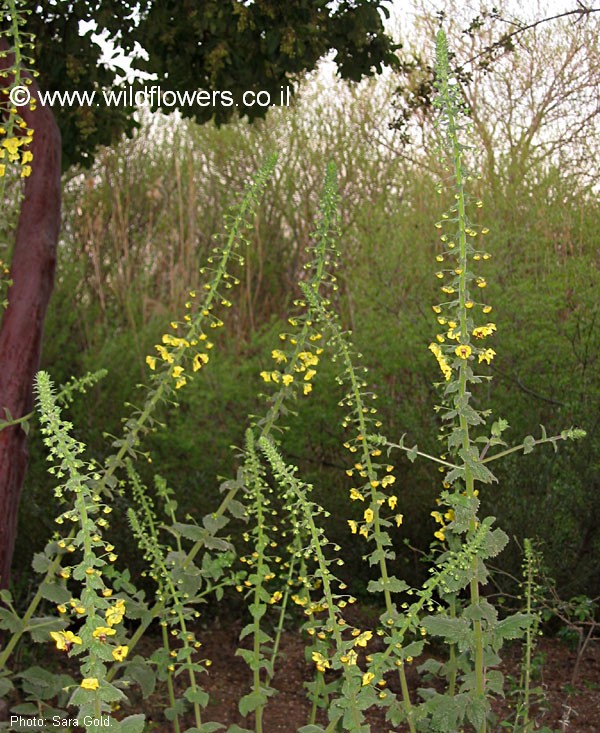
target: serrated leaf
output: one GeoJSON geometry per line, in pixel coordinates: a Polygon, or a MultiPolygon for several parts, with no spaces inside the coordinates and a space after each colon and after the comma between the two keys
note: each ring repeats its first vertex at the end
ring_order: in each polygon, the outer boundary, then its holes
{"type": "Polygon", "coordinates": [[[406,454],[409,461],[414,462],[417,457],[418,453],[418,445],[414,445],[411,449],[408,450],[406,454]]]}
{"type": "Polygon", "coordinates": [[[127,664],[127,675],[140,686],[143,697],[147,699],[154,691],[156,684],[156,674],[154,670],[142,656],[138,655],[127,664]]]}
{"type": "Polygon", "coordinates": [[[184,699],[180,698],[175,701],[173,706],[169,707],[164,710],[164,714],[168,721],[172,721],[178,716],[185,712],[186,706],[184,699]]]}
{"type": "Polygon", "coordinates": [[[142,714],[135,714],[127,717],[120,721],[120,733],[143,733],[145,725],[145,716],[142,714]]]}
{"type": "Polygon", "coordinates": [[[216,534],[219,530],[226,526],[228,522],[228,518],[222,515],[208,514],[203,517],[202,521],[204,526],[208,532],[212,535],[216,534]]]}
{"type": "Polygon", "coordinates": [[[249,729],[243,728],[242,728],[236,724],[234,724],[227,729],[227,733],[253,733],[255,732],[249,729]]]}
{"type": "Polygon", "coordinates": [[[436,616],[428,616],[423,620],[422,625],[431,635],[442,637],[448,643],[456,643],[460,652],[467,650],[471,645],[473,633],[469,624],[466,620],[459,618],[452,618],[441,614],[436,616]]]}
{"type": "Polygon", "coordinates": [[[10,678],[6,677],[0,677],[0,698],[4,697],[7,694],[12,690],[14,686],[10,678]]]}
{"type": "Polygon", "coordinates": [[[193,689],[189,688],[184,692],[184,697],[192,704],[196,703],[202,707],[206,706],[209,700],[209,694],[204,690],[200,688],[193,689]]]}
{"type": "Polygon", "coordinates": [[[532,452],[535,445],[535,440],[533,436],[529,435],[524,438],[523,443],[523,454],[527,454],[532,452]]]}
{"type": "Polygon", "coordinates": [[[45,599],[57,604],[63,604],[68,602],[72,595],[66,587],[56,582],[51,582],[45,581],[40,588],[40,592],[45,599]]]}
{"type": "Polygon", "coordinates": [[[495,643],[497,649],[505,640],[513,639],[517,639],[523,636],[525,632],[532,622],[532,616],[522,613],[517,613],[502,620],[498,623],[493,631],[493,636],[495,643]]]}
{"type": "Polygon", "coordinates": [[[233,517],[238,519],[247,520],[248,518],[248,513],[245,506],[238,500],[233,499],[229,501],[228,508],[229,511],[233,517]]]}
{"type": "Polygon", "coordinates": [[[4,608],[0,608],[0,628],[8,631],[9,633],[14,634],[23,631],[23,624],[20,618],[16,617],[12,612],[4,608]]]}
{"type": "Polygon", "coordinates": [[[456,467],[447,473],[444,478],[444,483],[452,484],[456,481],[464,478],[464,472],[465,474],[464,468],[460,467],[456,467]]]}
{"type": "Polygon", "coordinates": [[[50,566],[51,562],[44,552],[38,552],[34,554],[32,562],[32,567],[35,572],[41,574],[45,574],[50,566]]]}
{"type": "Polygon", "coordinates": [[[249,694],[242,697],[239,702],[238,707],[240,714],[244,716],[251,712],[253,712],[258,708],[267,702],[267,696],[262,692],[253,691],[249,694]]]}
{"type": "Polygon", "coordinates": [[[49,616],[45,617],[39,617],[29,620],[26,630],[30,635],[33,641],[37,643],[42,643],[48,641],[50,632],[60,630],[64,628],[65,624],[63,620],[53,616],[49,616]]]}
{"type": "Polygon", "coordinates": [[[199,541],[204,541],[207,536],[207,531],[205,528],[192,524],[187,524],[175,522],[170,529],[171,533],[173,531],[181,536],[194,542],[199,541]]]}
{"type": "Polygon", "coordinates": [[[500,437],[503,432],[510,427],[508,422],[504,419],[500,418],[492,424],[491,431],[491,435],[496,438],[500,437]]]}
{"type": "Polygon", "coordinates": [[[232,544],[226,540],[222,538],[216,537],[209,535],[204,539],[204,545],[207,549],[212,550],[216,550],[220,552],[226,552],[233,549],[232,544]]]}
{"type": "Polygon", "coordinates": [[[509,538],[503,530],[496,528],[485,535],[480,552],[480,556],[482,559],[486,559],[497,556],[505,547],[508,542],[509,538]]]}
{"type": "MultiPolygon", "coordinates": [[[[224,730],[225,726],[223,724],[215,722],[207,722],[202,724],[200,728],[193,729],[199,733],[214,733],[215,731],[224,730]]],[[[190,733],[189,729],[186,733],[190,733]]]]}

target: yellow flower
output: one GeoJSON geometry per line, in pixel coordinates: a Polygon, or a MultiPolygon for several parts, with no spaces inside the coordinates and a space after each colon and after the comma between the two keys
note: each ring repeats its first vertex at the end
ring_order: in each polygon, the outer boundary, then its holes
{"type": "Polygon", "coordinates": [[[478,355],[478,360],[481,364],[484,360],[489,364],[496,354],[495,350],[489,348],[484,351],[478,355]]]}
{"type": "Polygon", "coordinates": [[[352,533],[355,534],[357,533],[357,522],[354,520],[347,520],[352,533]]]}
{"type": "Polygon", "coordinates": [[[175,379],[176,378],[180,377],[184,370],[182,366],[175,366],[172,371],[172,375],[175,379]]]}
{"type": "Polygon", "coordinates": [[[16,155],[19,147],[22,144],[23,140],[15,137],[11,137],[13,138],[8,138],[2,141],[1,145],[8,150],[10,156],[16,155]]]}
{"type": "Polygon", "coordinates": [[[285,354],[280,350],[275,348],[272,352],[272,357],[276,362],[278,364],[287,362],[287,358],[285,354]]]}
{"type": "Polygon", "coordinates": [[[109,597],[112,595],[113,591],[112,589],[107,588],[102,591],[102,596],[105,597],[109,597]]]}
{"type": "Polygon", "coordinates": [[[331,666],[329,661],[319,652],[316,651],[312,653],[312,659],[315,663],[318,671],[323,672],[331,666]]]}
{"type": "Polygon", "coordinates": [[[100,639],[101,641],[105,641],[107,636],[111,636],[116,634],[116,630],[110,627],[100,626],[95,629],[92,633],[93,638],[100,639]]]}
{"type": "Polygon", "coordinates": [[[357,664],[358,654],[352,649],[345,655],[340,658],[343,663],[349,666],[353,666],[357,664]]]}
{"type": "MultiPolygon", "coordinates": [[[[192,367],[194,372],[198,371],[203,365],[207,364],[209,360],[209,356],[204,353],[199,353],[194,356],[192,367]]],[[[262,372],[261,375],[262,377],[262,372]]]]}
{"type": "Polygon", "coordinates": [[[84,689],[92,691],[96,691],[99,687],[99,683],[97,678],[84,678],[82,681],[80,686],[84,689]]]}
{"type": "Polygon", "coordinates": [[[80,637],[75,635],[72,631],[60,632],[50,632],[51,637],[55,642],[57,650],[69,652],[73,645],[81,645],[82,641],[80,637]]]}
{"type": "Polygon", "coordinates": [[[367,523],[371,523],[373,521],[374,515],[373,511],[371,508],[367,508],[364,512],[364,519],[367,523]]]}
{"type": "Polygon", "coordinates": [[[366,538],[368,538],[368,530],[366,526],[364,525],[360,527],[359,534],[362,536],[366,538]]]}
{"type": "Polygon", "coordinates": [[[271,380],[271,373],[266,371],[261,371],[260,374],[261,378],[266,382],[270,382],[271,380]]]}
{"type": "Polygon", "coordinates": [[[428,346],[429,350],[433,353],[444,376],[447,382],[450,380],[452,375],[452,371],[442,351],[440,346],[436,343],[432,343],[428,346]]]}
{"type": "Polygon", "coordinates": [[[165,361],[170,364],[174,362],[174,357],[169,353],[165,347],[159,344],[160,345],[155,345],[155,348],[158,352],[161,358],[165,361]]]}
{"type": "Polygon", "coordinates": [[[184,386],[187,382],[187,379],[184,377],[180,377],[182,378],[177,379],[175,385],[175,389],[179,389],[184,386]]]}
{"type": "Polygon", "coordinates": [[[353,501],[357,500],[362,501],[364,501],[364,497],[362,495],[356,488],[352,488],[350,491],[350,499],[353,501]]]}
{"type": "Polygon", "coordinates": [[[400,527],[402,525],[403,521],[403,514],[398,514],[395,516],[395,520],[397,527],[400,527]]]}
{"type": "Polygon", "coordinates": [[[394,510],[397,504],[398,499],[395,495],[391,495],[393,496],[388,497],[388,504],[390,508],[390,509],[394,510]]]}
{"type": "Polygon", "coordinates": [[[366,647],[368,642],[372,637],[373,635],[371,631],[366,631],[361,633],[354,642],[355,646],[366,647]]]}
{"type": "Polygon", "coordinates": [[[485,337],[493,334],[497,329],[495,323],[489,323],[484,326],[475,327],[472,333],[475,338],[485,338],[485,337]]]}
{"type": "Polygon", "coordinates": [[[31,166],[27,165],[23,165],[21,171],[21,176],[22,178],[31,176],[32,170],[31,166]]]}
{"type": "Polygon", "coordinates": [[[270,604],[274,604],[278,602],[283,596],[282,592],[280,591],[276,591],[271,597],[269,601],[270,604]]]}
{"type": "MultiPolygon", "coordinates": [[[[395,476],[391,475],[387,475],[382,479],[381,483],[382,487],[385,487],[393,484],[396,480],[395,476]]],[[[389,471],[393,470],[393,466],[389,466],[385,469],[389,471]]]]}
{"type": "Polygon", "coordinates": [[[128,646],[123,645],[119,645],[112,651],[112,655],[116,662],[122,662],[126,658],[128,654],[128,646]]]}
{"type": "Polygon", "coordinates": [[[312,384],[308,383],[304,383],[303,386],[303,393],[304,395],[308,395],[312,390],[312,384]]]}
{"type": "Polygon", "coordinates": [[[4,177],[5,176],[6,166],[5,164],[0,164],[0,177],[4,177]]]}
{"type": "Polygon", "coordinates": [[[145,361],[151,370],[155,370],[156,366],[156,357],[151,356],[147,356],[145,361]]]}
{"type": "Polygon", "coordinates": [[[444,529],[440,529],[434,533],[434,537],[443,542],[445,540],[445,536],[444,529]]]}
{"type": "Polygon", "coordinates": [[[294,377],[290,374],[284,374],[282,377],[282,381],[285,386],[289,386],[294,380],[294,377]]]}
{"type": "Polygon", "coordinates": [[[371,681],[375,678],[375,675],[371,672],[365,672],[362,676],[362,686],[366,686],[369,685],[371,681]]]}
{"type": "Polygon", "coordinates": [[[105,617],[107,622],[109,626],[114,626],[119,624],[122,620],[125,613],[125,603],[122,599],[118,599],[113,607],[107,609],[105,613],[105,617]]]}
{"type": "Polygon", "coordinates": [[[465,360],[471,355],[472,351],[471,347],[467,344],[462,344],[457,346],[455,350],[455,354],[460,358],[465,360]]]}

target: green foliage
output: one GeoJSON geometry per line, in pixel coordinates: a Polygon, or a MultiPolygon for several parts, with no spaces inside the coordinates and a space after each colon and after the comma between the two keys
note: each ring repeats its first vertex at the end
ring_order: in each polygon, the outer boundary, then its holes
{"type": "MultiPolygon", "coordinates": [[[[12,636],[0,659],[3,666],[26,633],[36,642],[51,639],[80,666],[79,681],[64,679],[60,690],[37,669],[24,672],[24,693],[55,710],[70,704],[84,713],[106,714],[132,682],[150,695],[158,681],[166,683],[169,702],[164,714],[175,730],[208,731],[221,727],[205,720],[208,697],[200,682],[210,666],[196,642],[193,627],[200,605],[234,587],[246,603],[250,622],[242,629],[240,655],[252,671],[252,687],[239,698],[239,712],[257,733],[263,732],[263,712],[273,694],[280,637],[292,602],[302,609],[306,656],[315,674],[307,689],[313,708],[304,731],[325,731],[316,723],[319,708],[328,713],[327,729],[367,733],[364,711],[374,706],[383,708],[391,725],[407,724],[410,730],[454,731],[466,726],[487,732],[494,697],[504,694],[500,654],[506,641],[526,637],[526,671],[532,666],[531,651],[539,617],[534,597],[535,555],[527,548],[525,611],[504,615],[481,592],[489,578],[488,562],[504,551],[509,537],[486,512],[497,496],[511,496],[500,470],[492,475],[488,464],[506,456],[518,482],[524,472],[511,459],[540,460],[537,446],[585,437],[582,427],[551,431],[491,416],[487,370],[503,358],[495,323],[482,322],[492,307],[475,299],[488,285],[478,268],[490,257],[480,242],[488,229],[476,221],[482,201],[470,188],[479,186],[468,167],[470,126],[457,87],[450,81],[444,34],[438,38],[438,85],[444,180],[451,206],[435,224],[442,246],[410,259],[410,237],[393,265],[418,268],[419,256],[434,255],[441,267],[443,302],[433,306],[441,331],[430,347],[444,380],[436,386],[436,418],[441,424],[439,440],[429,434],[417,444],[405,434],[393,443],[383,433],[385,412],[394,413],[394,400],[381,410],[370,382],[388,387],[396,363],[418,365],[424,381],[441,379],[422,338],[432,327],[400,312],[404,335],[416,335],[420,347],[389,339],[381,344],[380,363],[370,375],[345,323],[346,310],[368,344],[367,331],[354,314],[356,292],[373,324],[374,305],[393,302],[397,294],[368,282],[358,246],[355,255],[361,266],[355,272],[339,267],[344,218],[338,219],[339,200],[333,166],[327,170],[316,232],[292,270],[300,284],[286,299],[295,307],[282,329],[279,322],[224,354],[221,369],[209,377],[222,344],[214,333],[236,334],[236,319],[249,314],[233,292],[252,298],[252,288],[243,279],[256,263],[244,245],[264,242],[259,226],[270,212],[259,206],[274,160],[256,176],[236,210],[225,218],[225,232],[196,281],[174,284],[183,315],[160,332],[141,306],[144,290],[131,297],[125,279],[117,289],[129,307],[112,342],[103,344],[104,360],[124,376],[114,388],[102,381],[95,389],[99,406],[135,395],[122,422],[97,420],[108,434],[94,436],[93,460],[62,414],[45,371],[38,378],[42,436],[50,455],[55,498],[66,501],[56,521],[61,530],[34,560],[34,570],[45,576],[24,612],[4,592],[0,626],[12,636]],[[352,483],[348,510],[346,479],[328,485],[325,472],[315,471],[320,492],[288,457],[315,438],[314,422],[301,423],[306,406],[327,385],[342,413],[331,412],[330,430],[337,420],[345,430],[344,453],[331,453],[352,483]],[[197,450],[221,454],[227,439],[214,436],[221,419],[209,413],[198,441],[199,412],[216,412],[220,395],[252,405],[249,426],[237,424],[236,476],[221,483],[222,502],[216,507],[213,476],[182,475],[211,465],[197,450]],[[346,607],[353,603],[342,543],[351,539],[368,568],[363,586],[381,599],[381,614],[370,629],[359,628],[346,620],[346,607]],[[404,579],[399,558],[400,536],[412,518],[411,504],[431,507],[438,496],[426,528],[428,578],[404,579]],[[129,539],[123,528],[109,537],[108,515],[126,515],[138,548],[145,578],[143,590],[117,557],[129,539]],[[433,637],[447,654],[442,662],[430,660],[418,669],[431,677],[415,699],[408,687],[405,668],[424,652],[433,637]],[[162,646],[149,658],[129,656],[153,621],[161,628],[162,646]],[[339,543],[328,531],[327,493],[333,494],[339,543]],[[159,457],[168,479],[147,477],[159,457]],[[41,615],[42,599],[58,607],[59,617],[41,615]],[[430,486],[408,494],[419,471],[430,486]],[[440,472],[433,480],[422,460],[428,458],[440,472]],[[391,692],[384,684],[397,675],[399,692],[391,692]],[[251,386],[234,390],[242,373],[251,386]],[[258,353],[269,342],[272,361],[258,353]],[[175,412],[180,423],[163,430],[175,412]],[[244,359],[244,371],[234,371],[236,359],[244,359]],[[509,435],[526,435],[515,446],[509,435]],[[257,385],[268,393],[255,400],[257,385]],[[399,468],[388,462],[398,452],[399,468]],[[128,348],[137,358],[122,358],[128,348]]],[[[528,727],[529,683],[525,679],[514,727],[528,727]]],[[[571,606],[580,623],[591,623],[592,599],[575,598],[571,606]]],[[[140,715],[120,720],[110,714],[111,728],[134,731],[144,728],[140,715]]],[[[140,265],[151,262],[143,228],[134,238],[140,265]]],[[[110,289],[119,277],[118,269],[108,263],[96,284],[110,289]]],[[[404,308],[423,295],[411,281],[399,299],[404,308]]],[[[378,278],[387,275],[385,256],[370,250],[378,278]]],[[[78,297],[90,313],[96,309],[87,281],[78,297]]],[[[98,342],[116,310],[101,312],[98,342]]],[[[417,429],[423,420],[419,403],[407,413],[417,429]]],[[[416,379],[409,376],[399,381],[405,401],[416,379]]],[[[517,337],[526,362],[534,341],[517,337]]],[[[100,185],[97,200],[107,208],[111,198],[100,185]]],[[[549,328],[547,356],[559,349],[549,328]]],[[[164,273],[150,273],[145,287],[162,280],[164,273]]],[[[9,673],[0,679],[7,693],[12,683],[9,673]]],[[[121,226],[122,243],[129,241],[129,226],[121,226]]],[[[70,402],[74,384],[62,390],[70,402]]],[[[82,361],[98,366],[91,352],[82,361]]],[[[28,699],[22,712],[36,712],[28,699]]],[[[250,730],[233,725],[228,732],[250,730]]]]}
{"type": "MultiPolygon", "coordinates": [[[[205,1],[200,4],[195,2],[103,0],[100,4],[86,0],[44,0],[28,21],[28,28],[35,38],[35,53],[40,73],[40,85],[44,90],[89,92],[118,87],[118,70],[101,61],[102,49],[93,38],[93,29],[88,27],[82,36],[79,21],[95,22],[98,32],[105,32],[125,52],[131,54],[138,44],[147,54],[146,60],[138,59],[135,65],[141,71],[156,75],[163,89],[178,93],[203,90],[231,93],[233,102],[226,104],[177,106],[183,114],[203,123],[213,119],[222,124],[241,113],[251,119],[264,116],[269,106],[281,103],[281,89],[300,73],[313,70],[320,58],[332,49],[336,51],[335,61],[343,77],[357,80],[395,62],[394,45],[384,30],[381,13],[386,13],[386,0],[359,0],[355,3],[333,6],[323,1],[295,0],[284,5],[275,1],[256,3],[205,1]],[[244,91],[269,91],[272,100],[268,106],[237,107],[244,91]]],[[[82,163],[89,164],[98,145],[111,145],[124,132],[131,134],[136,125],[133,108],[119,104],[99,105],[55,105],[54,110],[61,130],[64,164],[82,163]]]]}

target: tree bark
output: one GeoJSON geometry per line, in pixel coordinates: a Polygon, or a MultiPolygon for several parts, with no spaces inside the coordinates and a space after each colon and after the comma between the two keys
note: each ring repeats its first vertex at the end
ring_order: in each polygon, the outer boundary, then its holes
{"type": "MultiPolygon", "coordinates": [[[[38,368],[45,316],[53,287],[61,208],[61,141],[59,129],[50,107],[44,107],[39,102],[33,113],[28,106],[19,109],[20,115],[34,132],[30,149],[33,155],[31,176],[26,177],[11,265],[11,278],[13,283],[8,292],[8,306],[4,313],[0,330],[0,417],[4,418],[7,407],[14,419],[24,416],[33,409],[33,379],[38,368]]],[[[0,430],[0,587],[8,587],[16,536],[19,500],[28,462],[27,440],[24,430],[19,425],[0,430]]],[[[12,79],[10,74],[8,78],[0,77],[0,88],[10,88],[12,79]]],[[[33,79],[29,90],[39,101],[37,84],[33,79]]],[[[7,68],[12,59],[0,59],[0,69],[7,68]]],[[[8,50],[5,40],[0,38],[0,50],[8,50]]]]}

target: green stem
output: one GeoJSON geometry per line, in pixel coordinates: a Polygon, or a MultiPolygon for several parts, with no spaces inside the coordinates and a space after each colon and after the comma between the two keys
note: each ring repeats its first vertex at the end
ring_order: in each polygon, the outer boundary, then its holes
{"type": "Polygon", "coordinates": [[[385,442],[386,447],[395,448],[402,450],[415,456],[420,456],[451,469],[459,468],[459,466],[439,458],[431,455],[400,444],[396,444],[388,442],[385,442]]]}
{"type": "MultiPolygon", "coordinates": [[[[458,205],[459,254],[459,302],[460,324],[460,344],[469,344],[469,335],[467,325],[467,274],[468,270],[467,251],[467,222],[462,163],[462,151],[458,140],[456,120],[454,115],[453,106],[450,102],[447,106],[448,124],[448,132],[452,147],[452,157],[454,162],[455,194],[458,205]]],[[[481,620],[477,619],[473,622],[475,642],[475,687],[477,696],[483,699],[485,695],[484,645],[481,620]]],[[[476,555],[472,560],[473,577],[470,583],[470,599],[473,606],[478,606],[480,599],[477,571],[478,559],[476,555]]],[[[467,359],[462,359],[460,364],[458,400],[463,403],[467,395],[467,377],[468,363],[467,359]]],[[[466,457],[471,451],[471,440],[469,432],[469,424],[465,416],[459,413],[459,424],[462,435],[462,447],[466,457]]],[[[464,471],[466,494],[469,499],[475,498],[474,478],[471,467],[465,462],[464,471]]],[[[469,530],[472,535],[476,531],[477,525],[475,514],[470,517],[469,530]]],[[[485,719],[479,727],[479,733],[486,733],[487,725],[485,719]]],[[[444,80],[444,92],[448,95],[448,81],[447,76],[444,80]]]]}
{"type": "MultiPolygon", "coordinates": [[[[523,449],[526,444],[520,444],[520,445],[507,449],[501,452],[488,457],[480,461],[483,464],[488,463],[502,457],[523,449]]],[[[558,440],[562,440],[566,439],[561,435],[535,440],[529,445],[533,448],[535,446],[547,443],[553,443],[558,440]]]]}
{"type": "MultiPolygon", "coordinates": [[[[175,709],[175,704],[176,702],[172,674],[170,670],[167,670],[167,684],[169,700],[171,708],[175,709]]],[[[170,650],[167,626],[163,624],[162,631],[163,645],[169,656],[170,654],[170,650]]],[[[176,733],[180,733],[179,717],[176,712],[173,719],[174,731],[176,733]]]]}

